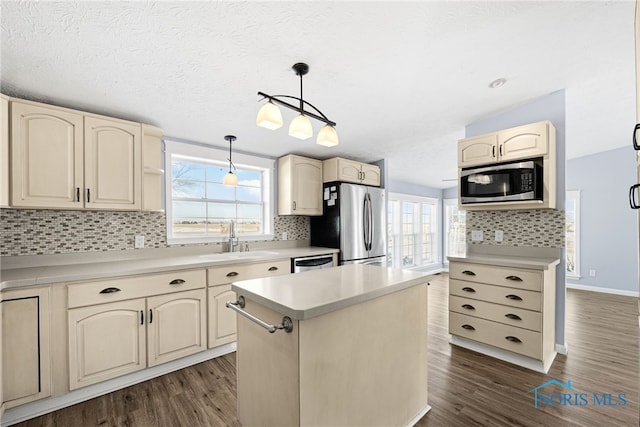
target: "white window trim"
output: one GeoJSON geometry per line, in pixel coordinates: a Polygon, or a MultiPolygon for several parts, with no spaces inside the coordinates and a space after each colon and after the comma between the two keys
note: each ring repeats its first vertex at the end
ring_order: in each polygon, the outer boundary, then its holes
{"type": "MultiPolygon", "coordinates": [[[[178,238],[172,236],[172,219],[171,180],[171,159],[173,154],[188,158],[191,157],[196,161],[200,162],[204,159],[210,159],[213,163],[228,162],[228,149],[213,146],[209,147],[201,145],[168,138],[164,138],[165,146],[165,201],[167,244],[171,245],[197,243],[222,242],[226,241],[227,237],[215,236],[182,237],[178,238]]],[[[268,158],[234,152],[232,159],[235,166],[241,169],[261,169],[265,171],[263,191],[264,209],[265,220],[264,227],[265,234],[239,236],[240,241],[264,240],[273,240],[274,216],[274,190],[275,160],[268,158]]]]}
{"type": "MultiPolygon", "coordinates": [[[[392,235],[397,236],[402,228],[402,201],[418,203],[419,211],[414,217],[414,221],[422,221],[422,211],[421,204],[424,203],[433,205],[435,212],[435,221],[437,229],[435,233],[435,239],[433,251],[435,260],[428,263],[406,267],[400,265],[396,265],[396,254],[401,251],[402,239],[394,239],[393,252],[394,258],[392,262],[395,268],[403,268],[409,270],[423,270],[441,266],[441,259],[442,248],[441,241],[436,237],[441,234],[442,220],[442,209],[441,200],[433,197],[422,196],[393,192],[388,192],[388,201],[398,201],[396,208],[395,217],[399,221],[392,224],[394,228],[392,235]]],[[[414,248],[422,244],[422,234],[417,232],[418,238],[414,243],[414,248]]]]}
{"type": "MultiPolygon", "coordinates": [[[[575,199],[575,266],[574,273],[566,272],[566,278],[570,279],[577,280],[581,279],[580,260],[580,216],[581,194],[581,190],[567,190],[566,193],[566,200],[571,199],[575,199]]],[[[565,207],[565,215],[566,213],[566,205],[565,207]]],[[[566,253],[566,247],[565,250],[566,253]]]]}

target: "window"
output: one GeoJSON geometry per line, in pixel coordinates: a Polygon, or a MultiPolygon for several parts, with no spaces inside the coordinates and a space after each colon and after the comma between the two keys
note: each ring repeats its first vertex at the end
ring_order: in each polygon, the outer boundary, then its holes
{"type": "Polygon", "coordinates": [[[438,199],[390,193],[388,207],[388,225],[387,229],[388,235],[388,254],[387,265],[401,268],[417,268],[439,263],[439,258],[437,233],[438,223],[437,213],[438,199]]]}
{"type": "Polygon", "coordinates": [[[166,188],[167,238],[169,243],[187,243],[225,240],[228,236],[231,220],[236,223],[235,231],[241,239],[272,239],[272,223],[273,219],[271,198],[273,160],[248,155],[234,154],[233,158],[239,183],[237,187],[223,186],[222,181],[229,168],[228,151],[217,148],[171,141],[166,141],[166,156],[165,161],[167,173],[166,188]]]}
{"type": "Polygon", "coordinates": [[[458,198],[454,199],[445,199],[445,228],[446,232],[445,241],[445,251],[446,256],[465,256],[466,252],[466,219],[465,210],[458,210],[458,198]]]}
{"type": "Polygon", "coordinates": [[[579,257],[579,225],[580,191],[567,191],[565,204],[566,226],[566,273],[568,278],[580,278],[579,257]]]}

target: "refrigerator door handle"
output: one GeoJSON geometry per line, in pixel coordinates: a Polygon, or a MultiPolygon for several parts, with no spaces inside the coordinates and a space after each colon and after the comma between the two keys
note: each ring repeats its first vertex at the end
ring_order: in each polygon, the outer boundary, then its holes
{"type": "Polygon", "coordinates": [[[367,227],[367,240],[366,249],[370,252],[372,248],[373,236],[373,219],[372,204],[370,195],[367,192],[366,197],[367,204],[366,215],[368,216],[367,227]]]}
{"type": "Polygon", "coordinates": [[[365,194],[363,201],[363,236],[364,248],[367,252],[368,250],[368,235],[369,221],[367,205],[367,194],[365,194]]]}

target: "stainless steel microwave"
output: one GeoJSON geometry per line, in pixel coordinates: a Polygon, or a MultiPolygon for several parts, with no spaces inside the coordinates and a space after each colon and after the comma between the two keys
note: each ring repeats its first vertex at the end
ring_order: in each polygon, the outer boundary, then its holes
{"type": "Polygon", "coordinates": [[[543,201],[543,184],[542,161],[528,160],[518,162],[497,164],[489,166],[466,168],[461,169],[460,184],[460,198],[461,204],[468,204],[498,202],[525,201],[543,201]]]}

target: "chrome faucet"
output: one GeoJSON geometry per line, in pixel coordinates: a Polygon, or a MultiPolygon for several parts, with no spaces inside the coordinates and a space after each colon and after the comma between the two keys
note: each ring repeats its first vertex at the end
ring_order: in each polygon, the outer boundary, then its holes
{"type": "Polygon", "coordinates": [[[234,252],[234,247],[236,247],[237,246],[239,242],[235,232],[235,224],[233,220],[231,220],[230,223],[229,231],[228,246],[228,252],[234,252]]]}

